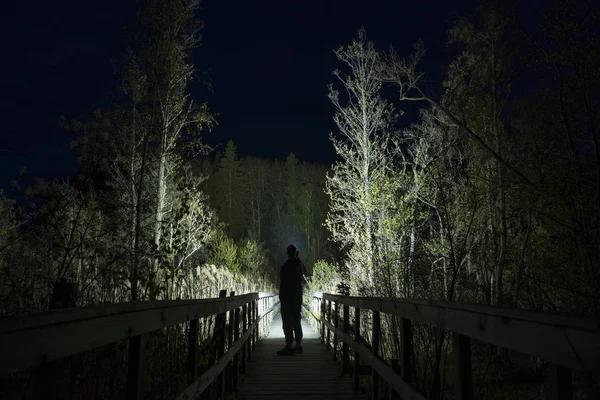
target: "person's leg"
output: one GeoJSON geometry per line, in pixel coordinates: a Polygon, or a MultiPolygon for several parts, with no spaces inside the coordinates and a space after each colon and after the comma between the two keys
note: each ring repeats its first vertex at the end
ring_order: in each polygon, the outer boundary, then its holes
{"type": "Polygon", "coordinates": [[[286,347],[291,349],[293,344],[294,338],[294,315],[292,306],[286,302],[281,302],[281,314],[284,333],[285,337],[286,347]]]}
{"type": "Polygon", "coordinates": [[[296,345],[297,347],[301,346],[301,344],[303,337],[303,332],[301,322],[301,305],[299,306],[296,305],[293,315],[293,321],[294,333],[296,345]]]}

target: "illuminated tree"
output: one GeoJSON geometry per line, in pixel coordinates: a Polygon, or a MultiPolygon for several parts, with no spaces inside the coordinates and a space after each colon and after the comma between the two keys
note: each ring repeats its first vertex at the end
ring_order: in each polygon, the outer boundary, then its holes
{"type": "MultiPolygon", "coordinates": [[[[330,210],[327,216],[326,224],[331,234],[331,239],[337,242],[348,252],[348,275],[355,279],[354,285],[373,286],[374,271],[374,236],[379,229],[376,208],[380,206],[377,199],[378,191],[384,187],[389,176],[388,169],[392,160],[390,151],[391,143],[390,136],[395,118],[392,108],[380,95],[381,83],[379,72],[382,66],[379,54],[375,49],[373,42],[367,42],[364,30],[360,30],[358,38],[349,45],[336,50],[336,57],[350,68],[350,74],[346,76],[337,70],[333,73],[341,81],[348,99],[340,98],[340,91],[329,85],[329,96],[336,110],[334,120],[339,130],[339,135],[330,135],[337,155],[343,160],[334,164],[331,174],[327,176],[326,191],[330,198],[330,210]]],[[[355,286],[353,290],[360,289],[355,286]]]]}

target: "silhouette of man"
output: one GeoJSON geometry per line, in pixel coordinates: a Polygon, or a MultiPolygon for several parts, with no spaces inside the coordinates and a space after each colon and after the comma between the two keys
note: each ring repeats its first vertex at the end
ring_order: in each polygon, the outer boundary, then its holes
{"type": "Polygon", "coordinates": [[[277,352],[280,355],[290,355],[296,353],[302,353],[302,348],[301,343],[303,335],[301,323],[302,288],[303,266],[299,258],[299,254],[294,245],[288,245],[286,252],[288,258],[281,268],[279,294],[282,319],[286,345],[283,349],[277,352]],[[296,343],[293,347],[294,339],[296,343]]]}

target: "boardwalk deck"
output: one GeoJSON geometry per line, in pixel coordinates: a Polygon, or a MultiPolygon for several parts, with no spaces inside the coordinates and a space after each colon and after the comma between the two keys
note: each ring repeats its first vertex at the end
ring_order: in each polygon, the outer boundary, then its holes
{"type": "Polygon", "coordinates": [[[275,353],[283,347],[284,341],[279,315],[272,322],[269,335],[257,344],[256,350],[252,354],[252,360],[248,362],[246,375],[238,396],[238,400],[327,400],[331,399],[366,400],[366,395],[354,392],[351,376],[341,374],[341,364],[333,362],[331,352],[327,352],[318,335],[306,321],[302,321],[304,334],[303,345],[304,353],[291,356],[279,356],[275,353]]]}

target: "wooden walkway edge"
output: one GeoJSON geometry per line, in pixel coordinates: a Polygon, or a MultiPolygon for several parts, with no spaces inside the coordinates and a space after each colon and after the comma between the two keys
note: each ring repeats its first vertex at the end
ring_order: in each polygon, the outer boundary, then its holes
{"type": "Polygon", "coordinates": [[[348,375],[343,375],[341,371],[341,365],[333,361],[331,352],[326,351],[325,347],[321,342],[318,335],[303,318],[302,322],[304,337],[302,345],[304,353],[287,356],[280,356],[275,353],[284,347],[285,343],[281,326],[281,319],[278,315],[273,321],[269,330],[269,335],[258,343],[252,355],[252,360],[247,362],[246,373],[237,396],[238,400],[325,400],[332,399],[367,400],[366,395],[354,391],[352,378],[348,375]]]}

